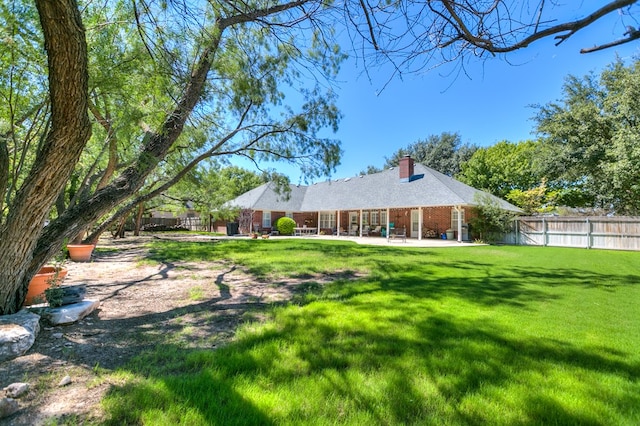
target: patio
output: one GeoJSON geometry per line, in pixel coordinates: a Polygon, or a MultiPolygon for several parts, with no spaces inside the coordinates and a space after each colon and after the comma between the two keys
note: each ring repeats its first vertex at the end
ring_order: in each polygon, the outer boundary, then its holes
{"type": "MultiPolygon", "coordinates": [[[[321,240],[334,240],[338,239],[342,241],[352,241],[358,244],[365,245],[381,245],[405,247],[466,247],[477,246],[478,244],[467,242],[463,242],[461,243],[456,240],[428,239],[415,239],[407,238],[405,243],[400,240],[387,240],[387,238],[381,237],[367,237],[349,236],[343,235],[339,236],[325,235],[313,235],[306,235],[302,238],[311,238],[321,240]]],[[[271,238],[301,238],[298,236],[277,236],[271,238]]]]}

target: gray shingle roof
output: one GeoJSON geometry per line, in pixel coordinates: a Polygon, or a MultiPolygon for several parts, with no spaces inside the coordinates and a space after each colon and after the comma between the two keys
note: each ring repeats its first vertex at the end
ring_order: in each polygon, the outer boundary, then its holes
{"type": "MultiPolygon", "coordinates": [[[[400,182],[398,167],[389,169],[378,173],[356,177],[317,183],[309,186],[291,186],[291,197],[287,200],[273,191],[275,187],[272,183],[265,184],[246,193],[229,202],[227,205],[258,210],[307,212],[323,211],[419,207],[456,206],[472,206],[478,204],[477,194],[489,195],[423,165],[415,164],[413,178],[408,182],[400,182]]],[[[490,195],[504,209],[518,212],[521,210],[506,201],[490,195]]]]}
{"type": "Polygon", "coordinates": [[[307,187],[301,186],[290,185],[290,194],[278,194],[276,191],[276,185],[270,182],[259,186],[226,203],[227,206],[231,207],[250,208],[256,210],[294,211],[299,213],[304,198],[307,187]]]}

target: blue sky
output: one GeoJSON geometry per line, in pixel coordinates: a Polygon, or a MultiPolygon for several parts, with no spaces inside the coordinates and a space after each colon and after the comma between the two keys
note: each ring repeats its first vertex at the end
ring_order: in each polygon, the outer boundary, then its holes
{"type": "MultiPolygon", "coordinates": [[[[515,142],[534,137],[532,118],[536,111],[531,105],[548,103],[561,98],[563,82],[568,75],[584,76],[591,71],[598,73],[615,60],[617,54],[624,59],[640,53],[639,43],[631,43],[624,47],[587,54],[579,54],[580,47],[587,47],[594,43],[587,43],[588,37],[581,37],[586,44],[581,44],[577,38],[564,46],[556,47],[547,40],[508,57],[510,64],[502,59],[492,59],[470,66],[468,70],[469,78],[463,74],[455,78],[442,75],[437,71],[421,76],[409,76],[402,81],[394,80],[380,94],[376,94],[377,87],[362,76],[358,77],[358,70],[351,66],[343,72],[348,83],[342,85],[338,105],[344,115],[337,136],[343,143],[344,155],[336,173],[337,177],[353,176],[370,164],[380,167],[384,164],[384,157],[413,142],[441,132],[459,132],[463,141],[482,146],[490,146],[502,140],[515,142]]],[[[606,35],[599,40],[607,40],[606,35]]]]}
{"type": "MultiPolygon", "coordinates": [[[[341,140],[344,153],[341,162],[332,177],[336,178],[353,176],[370,165],[382,167],[385,157],[415,141],[445,132],[459,132],[463,141],[481,146],[489,146],[503,140],[515,142],[532,138],[534,109],[530,105],[552,102],[562,97],[562,86],[566,75],[584,76],[593,70],[597,75],[618,56],[625,59],[640,55],[640,43],[634,42],[599,52],[579,54],[581,48],[609,42],[621,38],[623,31],[619,16],[612,16],[587,28],[556,47],[552,38],[540,40],[527,48],[505,56],[467,64],[467,75],[450,76],[445,69],[438,69],[422,75],[408,75],[403,80],[394,79],[378,94],[390,76],[387,70],[370,71],[371,82],[354,60],[349,59],[341,68],[338,106],[344,115],[337,134],[325,134],[341,140]]],[[[585,10],[594,10],[588,4],[601,4],[601,2],[584,0],[575,4],[583,10],[564,10],[572,18],[583,16],[585,10]]],[[[299,173],[293,168],[280,165],[276,169],[288,175],[294,184],[299,181],[299,173]]]]}

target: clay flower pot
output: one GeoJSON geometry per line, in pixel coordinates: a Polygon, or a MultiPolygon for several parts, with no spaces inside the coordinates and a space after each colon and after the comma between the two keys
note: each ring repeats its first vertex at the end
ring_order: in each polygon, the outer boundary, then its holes
{"type": "Polygon", "coordinates": [[[85,262],[90,261],[92,252],[96,246],[92,244],[68,244],[67,247],[71,260],[77,262],[85,262]]]}
{"type": "Polygon", "coordinates": [[[24,304],[26,306],[37,303],[41,303],[45,301],[45,296],[44,292],[54,283],[59,285],[66,276],[67,274],[67,270],[63,268],[57,268],[53,266],[44,266],[39,271],[32,279],[29,284],[28,290],[24,304]]]}

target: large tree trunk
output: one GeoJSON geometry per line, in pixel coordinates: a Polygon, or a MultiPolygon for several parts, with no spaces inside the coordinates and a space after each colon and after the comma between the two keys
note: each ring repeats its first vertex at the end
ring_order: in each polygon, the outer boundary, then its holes
{"type": "Polygon", "coordinates": [[[134,231],[134,236],[139,236],[140,234],[142,218],[144,213],[145,203],[142,202],[138,204],[138,210],[136,215],[134,231]]]}
{"type": "Polygon", "coordinates": [[[19,309],[24,299],[30,279],[41,265],[33,265],[33,254],[47,216],[59,193],[67,181],[90,135],[91,127],[87,112],[88,82],[86,41],[79,11],[75,0],[60,0],[54,1],[36,0],[45,39],[45,47],[48,56],[49,86],[52,107],[51,116],[51,128],[38,152],[30,173],[18,193],[0,230],[0,314],[13,313],[19,309]]]}

